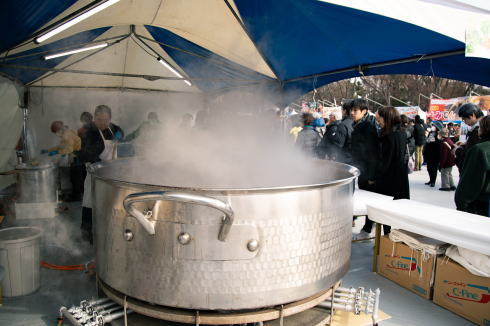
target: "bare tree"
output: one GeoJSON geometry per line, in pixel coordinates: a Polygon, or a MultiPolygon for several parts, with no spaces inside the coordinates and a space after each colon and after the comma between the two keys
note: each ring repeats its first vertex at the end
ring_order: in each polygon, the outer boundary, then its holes
{"type": "MultiPolygon", "coordinates": [[[[389,97],[392,96],[412,105],[420,105],[422,109],[427,110],[430,101],[423,96],[429,97],[431,92],[443,98],[451,98],[471,95],[471,91],[483,95],[490,95],[490,89],[477,85],[454,80],[436,77],[413,75],[383,75],[375,76],[361,77],[340,81],[326,85],[316,90],[315,99],[319,99],[339,103],[343,99],[359,97],[366,97],[382,104],[400,106],[404,104],[389,97]]],[[[312,101],[313,97],[313,92],[309,92],[296,102],[312,101]]]]}

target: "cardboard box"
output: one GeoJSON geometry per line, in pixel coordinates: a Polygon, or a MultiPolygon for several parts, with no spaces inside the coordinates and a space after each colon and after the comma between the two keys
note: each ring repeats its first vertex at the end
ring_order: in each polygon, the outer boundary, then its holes
{"type": "Polygon", "coordinates": [[[400,242],[392,242],[387,235],[380,238],[380,249],[378,259],[378,273],[383,276],[419,295],[427,299],[431,299],[435,272],[435,255],[424,255],[421,251],[415,250],[400,242]]]}
{"type": "Polygon", "coordinates": [[[443,257],[437,257],[436,277],[434,287],[434,295],[433,302],[477,324],[488,326],[490,325],[490,278],[473,275],[463,267],[457,263],[447,258],[443,260],[443,257]]]}

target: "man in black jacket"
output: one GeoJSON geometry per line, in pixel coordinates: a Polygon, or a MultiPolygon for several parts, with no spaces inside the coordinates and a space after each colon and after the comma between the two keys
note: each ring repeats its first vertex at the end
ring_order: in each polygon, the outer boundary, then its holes
{"type": "Polygon", "coordinates": [[[423,121],[418,114],[415,117],[415,124],[413,132],[413,136],[415,141],[415,166],[414,170],[418,172],[421,168],[423,161],[423,149],[425,144],[427,140],[426,135],[426,127],[423,121]]]}
{"type": "Polygon", "coordinates": [[[375,117],[368,114],[368,102],[363,99],[353,99],[351,106],[351,116],[354,122],[353,127],[353,131],[351,135],[351,147],[352,165],[356,166],[360,171],[360,175],[358,179],[358,184],[360,189],[371,191],[375,191],[374,183],[380,158],[380,144],[377,131],[375,117]]]}
{"type": "Polygon", "coordinates": [[[342,124],[341,119],[342,115],[340,111],[333,111],[329,116],[329,123],[326,127],[324,135],[318,147],[318,151],[320,158],[325,158],[325,155],[328,155],[328,159],[341,162],[346,162],[345,158],[343,154],[343,150],[348,136],[348,132],[346,126],[342,124]]]}
{"type": "Polygon", "coordinates": [[[458,114],[467,126],[469,127],[469,131],[466,136],[466,141],[457,143],[458,146],[455,150],[456,164],[460,173],[462,173],[462,169],[465,156],[466,153],[469,149],[480,141],[479,132],[479,122],[484,115],[479,107],[472,103],[466,103],[461,106],[458,110],[458,114]]]}
{"type": "Polygon", "coordinates": [[[350,116],[353,100],[345,100],[342,104],[342,118],[341,122],[345,127],[347,132],[346,139],[344,145],[343,151],[343,156],[344,160],[343,163],[351,164],[352,160],[351,153],[350,154],[351,148],[351,137],[353,130],[353,124],[354,122],[350,116]]]}
{"type": "MultiPolygon", "coordinates": [[[[122,129],[111,122],[111,108],[105,105],[98,105],[95,110],[95,117],[93,126],[86,131],[85,140],[80,153],[81,159],[84,164],[90,164],[104,160],[114,159],[115,149],[115,142],[122,140],[124,136],[122,129]]],[[[83,239],[92,242],[92,213],[91,192],[89,188],[91,183],[90,174],[88,174],[85,181],[84,190],[84,197],[82,203],[82,216],[81,231],[83,239]]]]}

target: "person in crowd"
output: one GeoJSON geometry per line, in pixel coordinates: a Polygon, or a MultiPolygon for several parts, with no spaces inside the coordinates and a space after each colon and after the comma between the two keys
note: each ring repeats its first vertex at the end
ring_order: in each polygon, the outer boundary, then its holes
{"type": "MultiPolygon", "coordinates": [[[[110,106],[105,105],[98,105],[95,110],[94,119],[94,127],[88,130],[86,136],[86,142],[81,151],[81,159],[84,164],[90,164],[101,161],[111,160],[116,158],[116,142],[121,141],[124,137],[124,133],[122,129],[111,122],[112,115],[110,106]]],[[[81,225],[82,239],[92,242],[92,213],[91,190],[91,179],[90,174],[87,174],[84,184],[84,191],[82,205],[82,221],[81,225]]]]}
{"type": "Polygon", "coordinates": [[[462,168],[462,171],[455,195],[455,202],[458,210],[480,215],[490,217],[490,116],[486,116],[479,121],[479,135],[480,139],[478,144],[475,144],[467,150],[462,168]]]}
{"type": "Polygon", "coordinates": [[[147,120],[143,121],[138,127],[138,128],[131,133],[127,135],[124,139],[125,142],[130,142],[141,136],[145,137],[146,136],[153,130],[157,129],[159,127],[160,123],[158,116],[156,112],[149,112],[147,116],[147,120]]]}
{"type": "Polygon", "coordinates": [[[453,122],[450,122],[447,124],[447,128],[449,132],[449,139],[450,137],[452,141],[453,140],[456,134],[455,127],[454,129],[454,124],[453,122]]]}
{"type": "Polygon", "coordinates": [[[452,150],[455,145],[450,138],[450,132],[448,128],[443,128],[439,134],[441,141],[440,167],[441,177],[441,188],[438,190],[445,191],[451,191],[456,189],[453,179],[452,172],[452,168],[455,164],[455,157],[452,150]]]}
{"type": "Polygon", "coordinates": [[[347,135],[345,143],[343,150],[343,154],[344,162],[342,162],[347,164],[351,163],[352,159],[350,152],[351,152],[351,139],[353,128],[353,121],[350,115],[351,112],[352,100],[346,99],[342,104],[342,118],[341,123],[345,126],[347,131],[347,135]]]}
{"type": "MultiPolygon", "coordinates": [[[[87,174],[86,167],[83,163],[81,159],[81,152],[78,152],[75,157],[74,164],[74,176],[78,179],[77,183],[79,184],[79,188],[78,193],[79,193],[78,200],[80,200],[83,193],[83,184],[87,174]]],[[[83,125],[76,131],[81,140],[81,147],[84,148],[86,143],[86,135],[89,130],[95,127],[93,121],[93,115],[89,112],[82,112],[80,116],[80,121],[83,125]]]]}
{"type": "Polygon", "coordinates": [[[461,132],[461,126],[458,124],[454,124],[454,128],[453,126],[454,132],[454,137],[451,137],[451,139],[455,144],[459,141],[461,132]]]}
{"type": "Polygon", "coordinates": [[[291,126],[291,130],[290,128],[289,133],[290,134],[292,139],[292,143],[294,144],[296,143],[299,132],[303,129],[302,127],[303,123],[301,114],[294,114],[289,117],[289,122],[291,126]]]}
{"type": "Polygon", "coordinates": [[[194,128],[202,130],[206,130],[208,127],[209,114],[207,110],[201,110],[196,113],[195,122],[194,128]]]}
{"type": "Polygon", "coordinates": [[[183,129],[192,128],[194,119],[193,115],[189,113],[185,113],[182,117],[180,124],[180,128],[185,128],[183,129]]]}
{"type": "MultiPolygon", "coordinates": [[[[407,134],[401,127],[401,118],[399,112],[393,107],[383,107],[376,112],[376,119],[381,129],[381,134],[380,138],[381,146],[381,158],[377,170],[375,182],[375,186],[376,192],[391,197],[395,200],[400,199],[410,199],[410,194],[407,161],[408,163],[407,140],[407,134]]],[[[357,238],[367,238],[370,234],[372,230],[373,222],[366,217],[366,222],[357,238]]],[[[383,230],[385,235],[390,233],[391,227],[387,225],[383,225],[383,230]]]]}
{"type": "Polygon", "coordinates": [[[458,114],[464,122],[468,127],[468,132],[467,132],[465,141],[458,141],[456,149],[455,147],[456,164],[461,174],[463,163],[465,159],[465,153],[473,146],[478,143],[480,139],[478,130],[479,128],[479,120],[483,117],[483,113],[479,107],[472,103],[464,103],[458,110],[458,114]]]}
{"type": "Polygon", "coordinates": [[[85,135],[89,129],[93,128],[93,115],[89,112],[82,112],[81,116],[80,117],[80,123],[81,121],[83,127],[79,128],[77,132],[83,143],[85,135]]]}
{"type": "Polygon", "coordinates": [[[430,131],[427,137],[427,142],[424,148],[424,157],[427,164],[427,169],[429,176],[429,181],[424,184],[434,187],[437,179],[438,172],[440,160],[440,155],[441,151],[440,146],[441,146],[441,142],[438,136],[439,132],[443,127],[443,124],[439,121],[433,121],[430,131]]]}
{"type": "Polygon", "coordinates": [[[47,153],[48,156],[61,155],[67,159],[66,161],[69,166],[69,173],[72,186],[72,191],[70,197],[63,197],[67,201],[76,201],[80,199],[82,187],[81,183],[82,181],[80,175],[78,165],[79,167],[78,155],[81,148],[81,140],[76,131],[69,128],[61,121],[54,121],[51,125],[51,132],[57,135],[60,139],[60,143],[56,146],[47,150],[42,150],[41,153],[47,153]]]}
{"type": "Polygon", "coordinates": [[[320,158],[324,158],[326,157],[331,160],[342,162],[344,162],[343,152],[348,132],[346,126],[341,122],[342,114],[340,110],[336,111],[332,111],[329,116],[330,124],[326,128],[325,132],[321,141],[318,147],[318,153],[320,158]]]}
{"type": "Polygon", "coordinates": [[[81,146],[81,140],[76,131],[70,129],[61,121],[53,121],[50,128],[52,133],[56,134],[60,139],[60,143],[56,146],[47,150],[42,150],[42,154],[47,153],[50,157],[58,154],[63,155],[68,155],[80,150],[81,146]]]}
{"type": "Polygon", "coordinates": [[[310,113],[303,113],[302,119],[303,123],[303,128],[299,133],[296,141],[296,145],[308,156],[313,157],[317,157],[317,147],[321,140],[321,136],[315,129],[313,126],[314,116],[310,113]]]}
{"type": "Polygon", "coordinates": [[[413,131],[413,137],[415,145],[415,171],[420,171],[423,161],[423,150],[427,140],[426,135],[426,129],[422,119],[421,119],[419,115],[415,115],[415,123],[413,131]]]}
{"type": "Polygon", "coordinates": [[[353,121],[353,130],[351,136],[351,147],[350,152],[352,159],[352,164],[360,170],[360,175],[358,178],[358,185],[360,189],[371,191],[375,191],[375,181],[376,171],[380,157],[380,150],[378,137],[375,118],[368,113],[368,102],[364,99],[354,99],[351,104],[351,117],[353,121]]]}
{"type": "Polygon", "coordinates": [[[322,137],[323,137],[325,129],[326,126],[325,121],[321,114],[317,112],[313,112],[315,113],[312,113],[314,118],[312,125],[315,129],[320,135],[322,137]]]}
{"type": "Polygon", "coordinates": [[[413,136],[414,131],[413,127],[409,124],[410,119],[405,115],[400,115],[401,123],[400,125],[402,130],[405,131],[407,138],[407,143],[409,151],[409,156],[412,156],[415,152],[415,147],[416,149],[414,134],[413,136]]]}

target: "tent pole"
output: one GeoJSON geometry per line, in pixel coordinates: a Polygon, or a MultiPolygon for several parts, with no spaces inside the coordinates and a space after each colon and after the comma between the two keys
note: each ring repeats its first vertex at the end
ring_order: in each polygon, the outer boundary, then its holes
{"type": "Polygon", "coordinates": [[[122,38],[129,35],[120,35],[112,37],[98,40],[96,40],[90,42],[74,44],[69,46],[55,49],[52,49],[48,51],[37,52],[19,56],[12,55],[8,57],[4,57],[0,59],[0,61],[5,62],[29,57],[42,55],[54,52],[56,52],[73,48],[87,45],[102,42],[108,41],[119,38],[122,38]]]}
{"type": "Polygon", "coordinates": [[[283,82],[287,83],[304,80],[313,78],[339,74],[341,73],[355,71],[360,73],[367,70],[371,68],[378,68],[398,64],[416,62],[430,60],[445,57],[463,54],[465,53],[465,49],[440,53],[435,54],[431,55],[425,55],[395,60],[378,63],[374,64],[362,65],[357,65],[354,67],[345,68],[317,74],[309,75],[301,77],[289,79],[283,82]]]}
{"type": "MultiPolygon", "coordinates": [[[[214,64],[225,67],[229,67],[249,75],[251,71],[247,71],[243,69],[239,69],[239,66],[233,66],[224,62],[219,61],[202,55],[179,48],[168,44],[151,39],[139,34],[134,34],[139,40],[143,40],[142,39],[159,44],[162,47],[167,47],[180,52],[211,62],[214,64]]],[[[260,74],[260,73],[254,71],[255,73],[260,74]]],[[[269,79],[270,77],[265,76],[269,79]]]]}
{"type": "MultiPolygon", "coordinates": [[[[143,78],[152,81],[161,79],[164,80],[175,80],[179,81],[184,80],[184,78],[172,77],[168,77],[152,75],[144,75],[124,73],[100,72],[95,71],[79,70],[68,69],[50,68],[7,64],[0,63],[0,67],[4,67],[16,69],[32,70],[43,71],[51,71],[65,73],[87,74],[92,75],[111,76],[124,77],[143,78]]],[[[221,82],[240,82],[252,84],[259,84],[271,82],[275,82],[275,80],[266,80],[262,81],[241,79],[213,78],[194,78],[190,80],[197,80],[221,82]]],[[[238,85],[237,88],[244,85],[238,85]]]]}
{"type": "MultiPolygon", "coordinates": [[[[59,69],[64,69],[69,67],[88,58],[101,52],[114,45],[119,43],[128,37],[129,37],[129,33],[125,36],[124,36],[120,39],[110,44],[106,47],[100,49],[94,52],[89,54],[82,58],[76,61],[61,68],[59,69]]],[[[57,73],[55,70],[54,72],[48,73],[42,76],[37,79],[26,84],[27,86],[31,86],[33,84],[51,76],[57,73]]],[[[98,41],[99,42],[102,40],[98,41]]]]}
{"type": "Polygon", "coordinates": [[[100,72],[83,70],[61,69],[57,68],[49,68],[29,66],[20,65],[16,65],[6,64],[0,63],[0,67],[4,67],[16,69],[32,70],[45,71],[49,71],[67,73],[89,74],[96,75],[110,76],[131,77],[136,77],[143,78],[149,80],[165,79],[170,80],[183,80],[182,78],[145,75],[132,74],[122,73],[100,72]]]}

